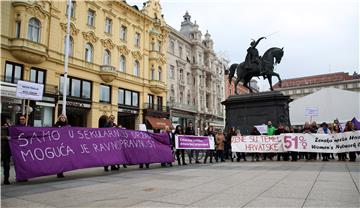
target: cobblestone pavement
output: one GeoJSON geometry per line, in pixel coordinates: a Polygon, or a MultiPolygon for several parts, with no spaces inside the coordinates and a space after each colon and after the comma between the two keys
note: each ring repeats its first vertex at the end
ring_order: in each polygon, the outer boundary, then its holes
{"type": "Polygon", "coordinates": [[[233,162],[206,164],[196,164],[163,168],[158,164],[151,165],[149,169],[138,169],[138,166],[131,166],[126,169],[122,168],[118,171],[104,172],[102,167],[73,171],[65,173],[65,178],[59,179],[54,176],[50,176],[33,179],[22,183],[14,183],[14,177],[11,181],[13,185],[1,186],[2,207],[142,207],[360,207],[359,195],[360,177],[360,162],[340,162],[336,161],[324,162],[319,161],[311,162],[302,161],[294,162],[263,161],[259,162],[233,162]]]}

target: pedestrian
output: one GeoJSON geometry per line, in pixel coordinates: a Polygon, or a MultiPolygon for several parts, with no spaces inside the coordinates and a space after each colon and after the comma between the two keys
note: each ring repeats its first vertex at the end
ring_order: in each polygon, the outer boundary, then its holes
{"type": "MultiPolygon", "coordinates": [[[[99,119],[99,124],[98,122],[99,128],[108,128],[109,126],[109,122],[110,120],[108,116],[106,115],[102,115],[99,119]]],[[[117,165],[111,165],[111,170],[117,170],[119,169],[115,166],[117,165]]],[[[106,172],[110,171],[108,169],[108,166],[104,166],[104,171],[106,172]]]]}
{"type": "MultiPolygon", "coordinates": [[[[53,127],[60,128],[68,125],[68,122],[66,116],[63,114],[61,114],[58,118],[56,122],[53,126],[53,127]]],[[[61,173],[59,173],[57,174],[57,178],[64,178],[64,175],[62,171],[61,173]]]]}
{"type": "Polygon", "coordinates": [[[12,125],[9,118],[2,119],[3,122],[1,126],[1,158],[3,169],[3,177],[4,175],[3,184],[5,185],[9,185],[10,183],[9,179],[10,173],[10,166],[11,154],[11,150],[9,144],[9,132],[8,127],[12,126],[12,125]]]}
{"type": "MultiPolygon", "coordinates": [[[[208,162],[207,161],[207,158],[210,157],[210,162],[211,164],[214,156],[214,149],[210,149],[206,151],[206,154],[204,159],[204,163],[208,162]]],[[[213,127],[211,126],[209,126],[205,134],[203,135],[206,136],[213,137],[211,138],[215,141],[215,145],[216,145],[215,136],[213,129],[213,127]]]]}
{"type": "MultiPolygon", "coordinates": [[[[176,156],[178,163],[178,165],[181,165],[180,158],[180,153],[181,155],[182,161],[182,165],[187,165],[185,161],[185,156],[184,149],[176,149],[176,156]]],[[[181,125],[177,125],[175,129],[175,131],[173,135],[172,134],[173,138],[172,140],[175,141],[175,136],[178,135],[184,135],[183,127],[181,125]]]]}
{"type": "MultiPolygon", "coordinates": [[[[110,115],[108,119],[107,125],[105,125],[109,128],[113,128],[111,127],[125,129],[122,126],[115,123],[115,117],[114,115],[110,115]]],[[[120,168],[120,164],[116,164],[118,165],[114,165],[114,169],[112,165],[111,170],[119,170],[120,168]]],[[[126,168],[127,168],[126,164],[123,164],[123,167],[126,168]]]]}
{"type": "Polygon", "coordinates": [[[217,134],[215,136],[216,140],[215,138],[216,143],[215,141],[216,147],[216,153],[215,158],[216,162],[218,162],[219,158],[221,162],[225,162],[224,157],[224,147],[225,137],[223,132],[220,128],[217,132],[217,134]]]}

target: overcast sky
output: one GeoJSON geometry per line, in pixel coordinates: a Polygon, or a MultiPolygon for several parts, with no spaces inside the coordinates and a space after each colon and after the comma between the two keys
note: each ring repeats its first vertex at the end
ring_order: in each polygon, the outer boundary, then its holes
{"type": "MultiPolygon", "coordinates": [[[[276,69],[283,79],[344,71],[351,74],[355,71],[359,72],[359,0],[353,0],[205,0],[161,0],[162,12],[165,16],[165,21],[176,29],[180,29],[180,25],[183,20],[183,16],[187,10],[191,16],[192,22],[196,21],[204,35],[208,29],[214,42],[215,52],[221,52],[233,63],[238,63],[244,61],[247,49],[252,39],[270,35],[267,39],[261,41],[257,48],[261,56],[269,47],[284,47],[284,57],[276,69]]],[[[135,4],[142,8],[142,1],[128,0],[131,5],[135,4]]],[[[266,82],[259,82],[260,89],[268,89],[266,82]]],[[[277,82],[276,77],[273,83],[277,82]]]]}

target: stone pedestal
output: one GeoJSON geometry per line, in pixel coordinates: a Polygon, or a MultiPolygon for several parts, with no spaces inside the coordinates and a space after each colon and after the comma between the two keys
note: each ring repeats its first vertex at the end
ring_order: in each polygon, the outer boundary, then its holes
{"type": "Polygon", "coordinates": [[[269,92],[265,92],[249,94],[229,96],[222,104],[226,106],[226,130],[232,127],[240,130],[242,135],[249,135],[254,125],[267,124],[268,119],[272,121],[274,127],[277,127],[279,123],[289,126],[290,125],[289,116],[289,109],[288,104],[292,101],[289,96],[285,96],[279,91],[271,91],[269,92]]]}

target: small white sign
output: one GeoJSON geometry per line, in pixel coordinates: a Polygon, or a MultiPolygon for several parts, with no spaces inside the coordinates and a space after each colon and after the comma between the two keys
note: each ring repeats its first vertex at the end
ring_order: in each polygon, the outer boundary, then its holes
{"type": "Polygon", "coordinates": [[[33,100],[42,100],[43,94],[43,84],[34,83],[32,82],[22,81],[18,81],[17,86],[16,93],[16,97],[19,98],[33,100]]]}
{"type": "Polygon", "coordinates": [[[139,130],[142,131],[147,131],[146,125],[144,124],[139,124],[139,130]]]}
{"type": "Polygon", "coordinates": [[[266,134],[267,132],[267,125],[263,124],[261,125],[255,125],[255,126],[260,133],[262,134],[266,134]]]}
{"type": "Polygon", "coordinates": [[[319,114],[319,109],[316,107],[306,107],[305,110],[305,116],[318,116],[319,114]]]}

